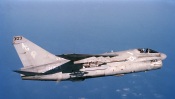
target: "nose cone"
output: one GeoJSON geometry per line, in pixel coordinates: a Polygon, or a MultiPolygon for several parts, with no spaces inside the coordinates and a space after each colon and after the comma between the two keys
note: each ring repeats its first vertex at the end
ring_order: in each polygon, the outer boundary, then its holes
{"type": "Polygon", "coordinates": [[[161,56],[162,60],[166,59],[167,56],[165,55],[167,54],[161,53],[161,56]]]}

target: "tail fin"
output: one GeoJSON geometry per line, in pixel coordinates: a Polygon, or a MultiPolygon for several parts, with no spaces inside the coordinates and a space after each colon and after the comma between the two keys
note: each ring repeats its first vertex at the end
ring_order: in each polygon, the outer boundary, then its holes
{"type": "Polygon", "coordinates": [[[54,55],[43,49],[37,45],[32,42],[21,36],[15,36],[13,39],[13,44],[18,54],[18,56],[19,56],[24,67],[25,68],[29,67],[38,66],[46,65],[60,61],[65,60],[65,59],[58,57],[54,55]]]}

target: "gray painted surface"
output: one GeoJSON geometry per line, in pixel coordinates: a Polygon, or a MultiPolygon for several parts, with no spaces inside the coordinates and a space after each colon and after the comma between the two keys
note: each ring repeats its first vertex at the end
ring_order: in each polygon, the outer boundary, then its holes
{"type": "Polygon", "coordinates": [[[0,5],[0,50],[0,82],[1,80],[0,89],[0,99],[59,99],[98,99],[145,99],[174,99],[175,95],[175,86],[174,88],[175,81],[174,77],[175,73],[175,68],[174,64],[175,56],[174,52],[175,50],[174,44],[175,40],[175,19],[174,21],[175,13],[175,0],[97,0],[88,0],[93,2],[87,2],[87,0],[80,1],[81,0],[64,0],[64,2],[53,0],[1,0],[0,5]],[[114,51],[118,51],[136,48],[143,48],[148,47],[164,53],[168,56],[166,60],[163,63],[162,69],[146,72],[135,73],[119,77],[118,76],[100,77],[101,78],[88,79],[82,82],[73,83],[69,81],[64,81],[59,83],[53,82],[22,80],[18,73],[12,72],[12,71],[22,67],[22,65],[12,44],[12,39],[14,35],[22,35],[26,37],[48,51],[56,55],[64,53],[85,53],[92,54],[114,51]]]}
{"type": "Polygon", "coordinates": [[[22,79],[27,80],[45,80],[60,81],[64,80],[79,81],[89,78],[101,77],[104,76],[121,75],[136,72],[146,71],[151,70],[158,69],[162,67],[162,62],[166,57],[166,55],[153,50],[148,48],[137,49],[115,52],[105,53],[96,55],[86,54],[69,54],[57,55],[57,56],[52,54],[35,44],[25,38],[21,36],[15,36],[13,39],[13,43],[18,54],[22,62],[24,67],[19,70],[15,71],[21,74],[22,79]],[[68,59],[64,59],[65,56],[68,59]]]}

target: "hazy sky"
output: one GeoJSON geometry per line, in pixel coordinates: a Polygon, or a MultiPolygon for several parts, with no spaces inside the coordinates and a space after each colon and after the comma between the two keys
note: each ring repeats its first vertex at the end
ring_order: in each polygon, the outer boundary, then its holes
{"type": "Polygon", "coordinates": [[[113,99],[119,98],[126,99],[152,99],[174,99],[175,85],[175,81],[174,77],[175,73],[174,60],[174,53],[175,49],[174,45],[175,39],[175,2],[172,0],[112,0],[83,0],[85,1],[77,0],[43,0],[45,1],[39,0],[4,0],[4,2],[0,2],[0,51],[0,95],[0,99],[8,99],[12,98],[21,99],[39,99],[37,98],[46,99],[56,99],[60,98],[73,99],[95,99],[99,98],[106,99],[112,98],[113,99]],[[12,38],[16,35],[21,35],[29,39],[50,52],[54,54],[71,53],[101,53],[108,52],[112,50],[117,51],[137,48],[148,47],[167,54],[168,58],[164,62],[163,68],[159,70],[147,72],[130,74],[120,77],[106,77],[86,80],[83,82],[59,82],[25,81],[21,80],[20,75],[11,71],[13,71],[23,67],[12,44],[12,38]]]}

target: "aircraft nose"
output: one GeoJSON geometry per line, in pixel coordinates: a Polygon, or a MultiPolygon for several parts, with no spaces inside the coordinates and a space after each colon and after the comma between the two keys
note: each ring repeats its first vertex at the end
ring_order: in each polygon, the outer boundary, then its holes
{"type": "Polygon", "coordinates": [[[166,59],[167,56],[165,55],[167,54],[161,53],[161,56],[162,60],[166,59]]]}

